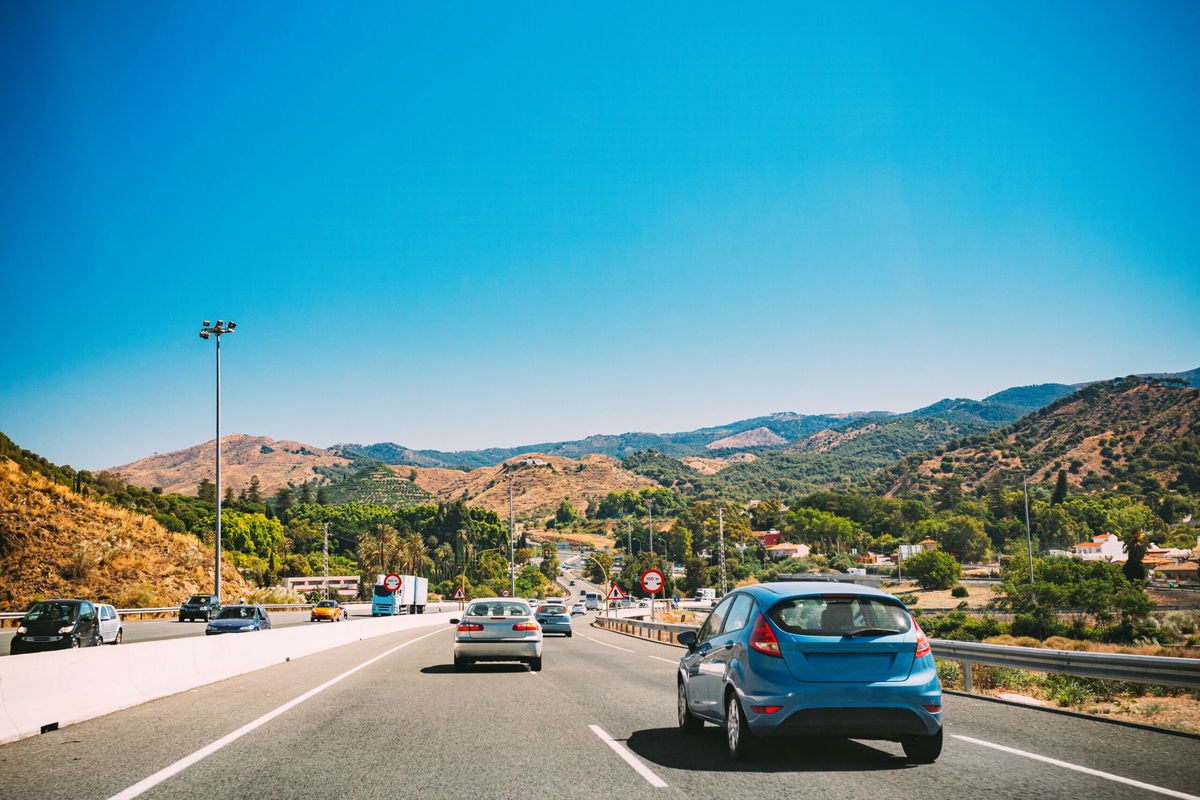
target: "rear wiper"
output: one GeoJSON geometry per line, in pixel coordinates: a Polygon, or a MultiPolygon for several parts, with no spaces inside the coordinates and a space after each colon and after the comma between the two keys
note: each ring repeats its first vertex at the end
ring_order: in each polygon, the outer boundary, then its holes
{"type": "Polygon", "coordinates": [[[845,632],[842,637],[851,638],[859,636],[869,636],[888,635],[902,633],[897,629],[877,627],[868,627],[845,632]]]}

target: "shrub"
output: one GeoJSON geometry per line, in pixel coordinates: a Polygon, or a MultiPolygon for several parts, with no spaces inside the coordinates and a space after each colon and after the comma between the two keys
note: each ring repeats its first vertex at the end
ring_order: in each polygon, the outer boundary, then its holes
{"type": "Polygon", "coordinates": [[[961,576],[961,565],[952,555],[936,550],[929,550],[917,554],[907,559],[904,564],[904,568],[909,576],[920,586],[927,589],[949,589],[955,585],[961,576]]]}
{"type": "Polygon", "coordinates": [[[119,608],[157,608],[169,606],[171,603],[164,602],[158,594],[157,589],[153,584],[145,583],[138,583],[130,586],[122,593],[116,596],[113,604],[119,608]]]}
{"type": "Polygon", "coordinates": [[[961,688],[963,684],[963,674],[961,666],[958,662],[941,659],[935,659],[936,667],[938,676],[943,688],[961,688]]]}
{"type": "Polygon", "coordinates": [[[959,598],[968,598],[969,593],[966,587],[960,584],[953,587],[951,591],[952,597],[959,598]]]}
{"type": "Polygon", "coordinates": [[[1011,633],[1015,636],[1027,636],[1042,640],[1058,634],[1060,625],[1056,619],[1045,616],[1030,614],[1017,614],[1011,625],[1011,633]]]}
{"type": "Polygon", "coordinates": [[[1079,706],[1091,700],[1092,693],[1082,681],[1074,677],[1052,674],[1046,680],[1046,691],[1048,698],[1064,707],[1072,707],[1079,706]]]}

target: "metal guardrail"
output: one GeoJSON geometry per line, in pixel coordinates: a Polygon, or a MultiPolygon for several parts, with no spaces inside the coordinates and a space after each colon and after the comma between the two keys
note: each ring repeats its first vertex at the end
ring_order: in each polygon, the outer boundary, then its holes
{"type": "MultiPolygon", "coordinates": [[[[119,616],[131,616],[149,614],[177,614],[180,609],[179,605],[174,607],[116,609],[119,616]]],[[[288,610],[302,610],[311,608],[315,604],[309,603],[300,603],[296,604],[261,604],[268,611],[273,610],[277,611],[288,610]]],[[[26,612],[0,612],[0,621],[21,619],[25,616],[26,612]]]]}
{"type": "MultiPolygon", "coordinates": [[[[931,643],[934,657],[961,662],[963,669],[965,691],[972,692],[972,664],[982,664],[1069,675],[1200,689],[1200,659],[1091,652],[1068,651],[934,639],[931,643]]],[[[600,627],[679,646],[677,635],[685,630],[697,630],[699,626],[651,622],[633,619],[609,619],[600,617],[595,621],[600,627]]]]}

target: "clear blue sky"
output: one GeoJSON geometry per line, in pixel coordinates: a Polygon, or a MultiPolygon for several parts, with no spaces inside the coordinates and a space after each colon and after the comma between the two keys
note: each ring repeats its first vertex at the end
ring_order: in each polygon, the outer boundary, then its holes
{"type": "Polygon", "coordinates": [[[196,337],[201,319],[236,319],[240,329],[223,344],[225,430],[327,444],[384,441],[443,449],[512,445],[632,430],[677,431],[778,411],[908,410],[947,396],[980,397],[1012,385],[1083,380],[1200,366],[1199,4],[1186,2],[976,4],[796,3],[735,8],[728,4],[602,3],[564,10],[545,4],[7,2],[0,7],[0,254],[6,313],[0,431],[57,462],[99,468],[211,439],[213,345],[196,337]]]}

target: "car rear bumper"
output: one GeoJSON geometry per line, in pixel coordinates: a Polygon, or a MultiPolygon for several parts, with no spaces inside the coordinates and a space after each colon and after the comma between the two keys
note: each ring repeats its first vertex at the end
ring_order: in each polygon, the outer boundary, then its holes
{"type": "Polygon", "coordinates": [[[455,658],[469,658],[487,660],[516,660],[540,657],[542,653],[542,640],[518,641],[488,641],[456,640],[453,653],[455,658]]]}
{"type": "Polygon", "coordinates": [[[541,623],[543,633],[571,633],[573,629],[571,623],[567,622],[563,623],[547,623],[541,623]]]}

